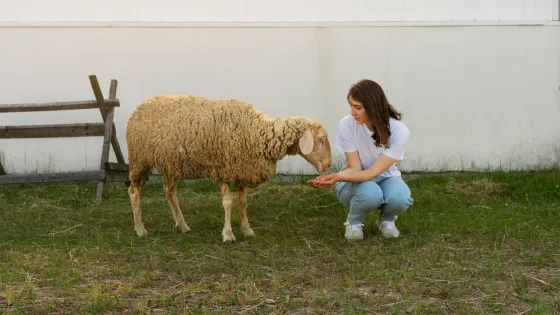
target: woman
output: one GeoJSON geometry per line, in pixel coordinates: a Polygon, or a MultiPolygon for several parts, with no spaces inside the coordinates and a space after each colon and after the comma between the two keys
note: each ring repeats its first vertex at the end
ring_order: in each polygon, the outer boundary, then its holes
{"type": "Polygon", "coordinates": [[[348,92],[347,99],[350,106],[350,114],[340,121],[335,147],[345,153],[346,158],[343,171],[333,174],[319,176],[307,183],[316,188],[328,188],[335,184],[335,192],[340,202],[349,210],[347,218],[345,236],[349,239],[363,239],[362,229],[366,214],[378,208],[382,209],[377,221],[378,227],[384,237],[399,237],[399,232],[394,222],[400,214],[404,213],[413,202],[409,188],[406,183],[402,180],[400,172],[394,163],[404,158],[404,151],[410,135],[409,129],[400,120],[401,114],[392,107],[389,103],[381,86],[371,80],[364,79],[353,85],[348,92]]]}

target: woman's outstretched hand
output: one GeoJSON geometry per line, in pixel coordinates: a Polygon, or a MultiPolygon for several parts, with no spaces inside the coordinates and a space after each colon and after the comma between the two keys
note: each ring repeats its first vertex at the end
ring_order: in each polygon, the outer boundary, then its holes
{"type": "Polygon", "coordinates": [[[321,175],[313,179],[306,182],[311,186],[315,188],[329,188],[339,181],[341,181],[341,176],[337,173],[333,173],[335,174],[321,175]]]}

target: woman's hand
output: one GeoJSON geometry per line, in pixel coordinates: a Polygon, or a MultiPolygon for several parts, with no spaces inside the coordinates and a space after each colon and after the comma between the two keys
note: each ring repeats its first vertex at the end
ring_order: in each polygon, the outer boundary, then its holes
{"type": "Polygon", "coordinates": [[[315,178],[316,179],[308,180],[307,182],[309,185],[315,188],[323,188],[317,184],[320,182],[321,182],[324,177],[328,175],[322,175],[315,178]]]}
{"type": "Polygon", "coordinates": [[[342,180],[342,176],[338,173],[334,173],[334,174],[323,175],[319,176],[312,180],[309,180],[307,183],[311,186],[315,188],[329,188],[335,184],[336,183],[342,180]]]}

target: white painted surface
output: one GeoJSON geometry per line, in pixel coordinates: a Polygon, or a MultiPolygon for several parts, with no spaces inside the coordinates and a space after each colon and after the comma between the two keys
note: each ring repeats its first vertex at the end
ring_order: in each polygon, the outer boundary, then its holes
{"type": "Polygon", "coordinates": [[[343,21],[502,21],[551,21],[558,13],[558,0],[273,0],[266,1],[248,0],[101,0],[96,1],[74,0],[0,0],[0,21],[48,22],[57,21],[115,21],[174,22],[244,22],[343,21]]]}
{"type": "MultiPolygon", "coordinates": [[[[271,116],[304,115],[323,120],[333,142],[339,119],[347,114],[346,91],[353,82],[364,77],[376,80],[387,90],[390,101],[404,113],[404,120],[413,134],[404,160],[400,167],[403,171],[475,170],[484,167],[514,169],[559,165],[560,154],[560,26],[505,27],[478,26],[474,27],[320,27],[290,28],[0,28],[0,42],[7,43],[0,51],[0,104],[94,99],[87,75],[96,73],[106,96],[111,78],[119,80],[118,95],[122,105],[115,114],[118,138],[126,156],[125,128],[127,120],[134,107],[144,98],[155,94],[182,93],[200,94],[217,98],[235,98],[252,103],[271,116]]],[[[13,173],[97,169],[100,161],[101,138],[0,140],[0,149],[5,155],[7,171],[13,173]]],[[[99,122],[101,118],[97,110],[16,114],[0,114],[0,125],[88,122],[99,122]]],[[[279,173],[308,173],[313,169],[300,157],[290,157],[280,162],[279,173]]]]}

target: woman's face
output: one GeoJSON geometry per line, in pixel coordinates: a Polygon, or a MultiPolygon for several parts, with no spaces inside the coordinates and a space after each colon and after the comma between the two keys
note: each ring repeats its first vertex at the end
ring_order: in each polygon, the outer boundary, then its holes
{"type": "Polygon", "coordinates": [[[359,124],[365,123],[369,121],[368,115],[367,114],[361,103],[355,100],[350,96],[348,99],[348,101],[350,105],[350,113],[359,124]]]}

